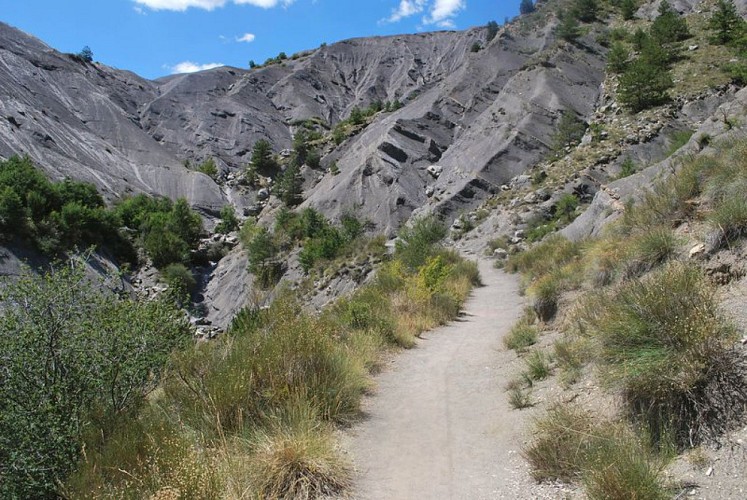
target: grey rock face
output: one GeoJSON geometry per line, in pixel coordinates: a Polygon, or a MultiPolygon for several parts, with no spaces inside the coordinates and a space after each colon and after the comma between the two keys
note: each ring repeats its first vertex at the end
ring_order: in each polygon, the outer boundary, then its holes
{"type": "MultiPolygon", "coordinates": [[[[570,108],[587,115],[596,100],[604,68],[599,48],[588,42],[585,48],[555,43],[551,24],[534,32],[520,35],[506,28],[478,54],[470,51],[472,43],[485,40],[482,29],[348,40],[302,54],[297,59],[250,71],[227,67],[152,81],[96,63],[88,65],[4,24],[0,28],[0,120],[0,156],[27,154],[54,178],[71,177],[93,182],[111,199],[138,192],[187,197],[194,206],[215,214],[229,199],[210,178],[184,168],[185,160],[195,164],[212,157],[221,169],[236,170],[246,165],[254,142],[267,138],[277,151],[290,147],[295,121],[315,117],[332,125],[348,116],[353,106],[365,106],[377,100],[401,101],[406,105],[397,112],[382,114],[361,133],[344,142],[331,153],[342,173],[305,186],[307,202],[332,216],[357,206],[382,230],[392,234],[416,209],[435,210],[450,217],[458,207],[470,206],[525,169],[544,153],[560,109],[570,108]],[[436,163],[441,171],[435,180],[425,169],[436,163]],[[425,193],[432,183],[432,197],[425,193]]],[[[232,202],[248,206],[252,203],[232,198],[232,202]]]]}

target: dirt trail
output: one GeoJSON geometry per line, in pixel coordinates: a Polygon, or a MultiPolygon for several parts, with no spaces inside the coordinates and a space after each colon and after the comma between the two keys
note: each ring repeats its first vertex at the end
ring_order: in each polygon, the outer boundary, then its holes
{"type": "Polygon", "coordinates": [[[523,429],[528,416],[509,408],[504,388],[507,380],[515,374],[514,356],[504,352],[501,339],[522,312],[523,300],[519,295],[517,279],[493,268],[489,262],[480,262],[480,269],[485,286],[476,289],[465,306],[465,315],[452,324],[425,334],[417,348],[399,354],[390,366],[378,377],[376,394],[367,400],[364,406],[366,419],[352,430],[348,447],[356,467],[357,475],[352,496],[356,499],[376,500],[529,498],[532,483],[519,453],[523,429]]]}

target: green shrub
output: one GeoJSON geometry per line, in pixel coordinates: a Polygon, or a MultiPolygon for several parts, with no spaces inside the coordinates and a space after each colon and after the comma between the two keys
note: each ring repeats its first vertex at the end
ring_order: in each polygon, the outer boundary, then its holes
{"type": "Polygon", "coordinates": [[[432,216],[418,219],[410,226],[405,226],[400,230],[399,237],[395,245],[396,253],[396,257],[404,263],[410,270],[414,270],[422,266],[436,251],[438,247],[437,243],[443,239],[446,235],[446,229],[442,223],[432,216]]]}
{"type": "Polygon", "coordinates": [[[554,357],[560,370],[560,381],[565,386],[569,386],[575,383],[580,379],[583,367],[592,359],[592,353],[588,343],[582,339],[564,339],[555,342],[554,347],[554,357]]]}
{"type": "Polygon", "coordinates": [[[537,341],[538,335],[536,327],[523,321],[521,321],[513,326],[509,333],[504,337],[503,342],[504,346],[508,349],[515,350],[519,352],[526,350],[529,346],[534,345],[537,341]]]}
{"type": "Polygon", "coordinates": [[[78,247],[105,246],[112,250],[116,257],[126,261],[134,260],[134,253],[131,245],[119,232],[120,221],[117,215],[104,207],[104,202],[93,185],[67,179],[56,184],[49,181],[36,169],[28,158],[14,157],[0,163],[0,237],[20,237],[28,240],[44,253],[53,254],[78,247]]]}
{"type": "Polygon", "coordinates": [[[570,241],[559,235],[548,238],[524,252],[510,256],[506,265],[506,269],[511,272],[520,272],[527,275],[531,279],[543,276],[575,259],[580,255],[582,247],[580,243],[570,241]]]}
{"type": "Polygon", "coordinates": [[[508,391],[508,401],[510,406],[514,409],[522,409],[527,408],[533,406],[533,404],[530,393],[526,390],[521,387],[511,387],[508,391]]]}
{"type": "Polygon", "coordinates": [[[137,302],[119,297],[87,280],[81,264],[52,271],[42,276],[25,276],[15,282],[5,282],[1,288],[0,298],[5,306],[0,317],[0,350],[3,354],[3,367],[0,374],[0,495],[4,498],[40,498],[53,496],[59,485],[75,467],[86,435],[109,434],[111,422],[137,409],[146,394],[155,388],[171,351],[191,339],[189,324],[175,308],[163,301],[137,302]]]}
{"type": "Polygon", "coordinates": [[[693,130],[683,130],[673,133],[671,139],[671,143],[668,152],[667,156],[671,156],[673,154],[685,145],[689,141],[693,134],[693,130]]]}
{"type": "Polygon", "coordinates": [[[557,125],[557,130],[551,139],[553,152],[557,155],[562,155],[567,147],[572,147],[577,145],[583,137],[586,129],[586,124],[576,116],[574,112],[570,110],[564,110],[561,115],[557,125]]]}
{"type": "Polygon", "coordinates": [[[165,267],[162,272],[163,279],[178,299],[187,298],[190,296],[196,287],[196,281],[194,275],[187,267],[180,263],[172,264],[165,267]]]}
{"type": "Polygon", "coordinates": [[[199,215],[192,211],[185,199],[181,198],[174,203],[165,198],[152,198],[143,194],[123,200],[114,210],[124,225],[139,232],[139,242],[158,268],[173,263],[187,263],[191,257],[190,252],[197,246],[202,230],[202,221],[199,215]]]}
{"type": "Polygon", "coordinates": [[[218,169],[213,158],[209,158],[204,161],[197,167],[197,171],[209,176],[214,180],[216,180],[218,176],[218,169]]]}
{"type": "Polygon", "coordinates": [[[620,173],[618,178],[624,178],[629,176],[635,173],[637,169],[635,164],[631,157],[626,157],[624,161],[622,162],[621,167],[620,173]]]}
{"type": "Polygon", "coordinates": [[[216,225],[215,232],[223,234],[227,234],[238,229],[240,224],[233,206],[231,205],[226,205],[221,208],[220,215],[221,221],[216,225]]]}
{"type": "Polygon", "coordinates": [[[585,495],[592,499],[629,498],[663,499],[672,497],[664,484],[663,469],[670,457],[655,454],[645,441],[641,439],[631,430],[616,424],[595,419],[588,413],[574,406],[557,406],[548,411],[547,415],[535,423],[535,438],[523,452],[532,469],[532,476],[538,480],[558,480],[568,482],[582,481],[586,488],[585,495]]]}
{"type": "Polygon", "coordinates": [[[662,104],[668,100],[667,91],[674,85],[669,70],[654,63],[647,58],[640,57],[628,63],[627,68],[620,76],[618,89],[620,102],[635,113],[654,106],[662,104]]]}
{"type": "Polygon", "coordinates": [[[717,247],[723,246],[747,235],[747,201],[740,195],[735,195],[726,198],[717,203],[709,217],[709,222],[713,227],[716,238],[717,247]]]}
{"type": "Polygon", "coordinates": [[[298,303],[286,294],[276,299],[268,310],[260,312],[257,320],[237,322],[225,337],[206,345],[198,345],[178,358],[175,365],[179,375],[164,386],[169,400],[180,409],[183,416],[191,424],[216,437],[221,431],[232,432],[239,430],[245,424],[261,422],[268,413],[299,399],[307,401],[316,409],[318,418],[337,421],[348,420],[357,413],[359,400],[366,385],[365,372],[346,353],[345,346],[336,341],[337,330],[330,322],[304,314],[298,303]],[[206,429],[204,415],[212,417],[206,429]]]}
{"type": "Polygon", "coordinates": [[[575,406],[562,406],[558,405],[550,409],[545,417],[536,422],[534,431],[535,437],[523,453],[531,467],[531,474],[537,480],[557,480],[569,482],[579,479],[595,445],[594,439],[599,430],[590,415],[575,406]]]}
{"type": "Polygon", "coordinates": [[[336,447],[333,432],[326,425],[319,423],[313,409],[305,408],[301,410],[293,410],[290,418],[286,417],[274,422],[268,430],[261,430],[252,437],[251,446],[255,450],[249,462],[249,476],[260,498],[278,498],[308,499],[339,495],[349,485],[350,473],[349,466],[342,460],[336,447]]]}
{"type": "Polygon", "coordinates": [[[680,243],[678,238],[671,229],[664,227],[656,227],[633,237],[629,244],[624,258],[619,265],[623,267],[623,277],[627,279],[639,276],[675,257],[680,243]]]}
{"type": "Polygon", "coordinates": [[[630,416],[645,425],[656,441],[669,432],[678,445],[685,446],[719,434],[740,418],[747,398],[747,386],[743,356],[734,350],[735,328],[720,313],[714,290],[697,267],[671,264],[644,279],[629,283],[616,290],[601,293],[588,299],[577,315],[581,331],[596,338],[599,343],[598,362],[608,383],[621,391],[630,416]]]}
{"type": "Polygon", "coordinates": [[[607,55],[607,69],[613,73],[619,74],[625,71],[627,67],[628,61],[630,54],[627,48],[621,42],[617,41],[612,43],[612,45],[607,55]]]}
{"type": "Polygon", "coordinates": [[[655,500],[667,500],[672,498],[672,493],[664,482],[664,468],[668,461],[668,456],[658,456],[630,430],[613,426],[606,430],[601,429],[590,457],[585,465],[582,478],[587,496],[590,500],[623,499],[637,498],[655,500]]]}
{"type": "Polygon", "coordinates": [[[542,380],[548,377],[551,372],[550,362],[547,355],[546,355],[540,350],[534,350],[524,359],[527,367],[527,374],[530,379],[534,381],[542,380]]]}

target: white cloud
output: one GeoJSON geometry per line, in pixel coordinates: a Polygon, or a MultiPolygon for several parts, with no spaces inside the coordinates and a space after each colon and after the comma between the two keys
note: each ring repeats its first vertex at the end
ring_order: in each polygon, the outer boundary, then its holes
{"type": "Polygon", "coordinates": [[[245,34],[239,37],[235,37],[237,42],[241,42],[250,43],[254,41],[256,37],[254,34],[250,33],[245,33],[245,34]]]}
{"type": "Polygon", "coordinates": [[[466,8],[466,0],[400,0],[398,6],[392,10],[390,17],[381,20],[380,22],[397,22],[405,18],[428,11],[428,12],[422,19],[423,25],[436,25],[443,28],[451,29],[455,27],[454,18],[460,11],[466,8]]]}
{"type": "Polygon", "coordinates": [[[400,0],[398,7],[392,10],[392,13],[390,17],[382,20],[388,22],[397,22],[404,18],[423,12],[426,4],[426,0],[400,0]]]}
{"type": "Polygon", "coordinates": [[[199,64],[189,61],[185,61],[172,66],[165,67],[170,70],[173,74],[192,73],[200,71],[207,70],[223,66],[225,65],[222,63],[215,63],[199,64]]]}
{"type": "MultiPolygon", "coordinates": [[[[224,6],[228,0],[132,0],[136,3],[154,10],[185,11],[190,8],[198,8],[210,11],[224,6]]],[[[279,5],[286,7],[292,4],[296,0],[229,0],[238,5],[245,4],[263,8],[272,8],[279,5]]]]}
{"type": "Polygon", "coordinates": [[[424,17],[423,22],[426,24],[435,24],[441,27],[452,28],[455,26],[453,19],[458,13],[460,11],[466,8],[466,0],[435,0],[435,1],[431,8],[428,16],[424,17]]]}

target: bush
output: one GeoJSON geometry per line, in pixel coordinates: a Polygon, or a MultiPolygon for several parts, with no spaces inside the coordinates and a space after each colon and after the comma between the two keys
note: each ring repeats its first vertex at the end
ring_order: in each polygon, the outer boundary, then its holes
{"type": "Polygon", "coordinates": [[[505,267],[510,272],[520,272],[527,275],[530,280],[543,276],[577,258],[581,253],[581,243],[572,242],[561,236],[557,235],[548,238],[524,252],[510,256],[505,267]]]}
{"type": "Polygon", "coordinates": [[[630,57],[630,54],[627,48],[621,42],[617,41],[612,44],[607,56],[607,67],[610,72],[617,74],[623,73],[627,67],[628,61],[630,57]]]}
{"type": "Polygon", "coordinates": [[[116,257],[128,261],[134,260],[133,250],[130,244],[119,232],[120,221],[116,214],[106,209],[102,198],[93,185],[67,179],[59,183],[51,183],[36,169],[28,158],[15,157],[0,163],[0,236],[24,238],[28,240],[44,253],[53,254],[72,249],[77,246],[84,248],[90,246],[105,246],[112,250],[116,257]]]}
{"type": "Polygon", "coordinates": [[[221,208],[220,215],[221,221],[216,225],[215,232],[223,234],[227,234],[238,229],[239,227],[239,221],[236,215],[235,208],[231,205],[226,205],[221,208]]]}
{"type": "Polygon", "coordinates": [[[582,410],[573,406],[556,406],[549,411],[545,417],[537,421],[535,429],[536,437],[523,453],[532,468],[532,476],[538,480],[558,480],[569,482],[581,480],[586,487],[586,494],[590,499],[631,498],[662,499],[671,498],[663,480],[663,470],[668,460],[668,456],[657,456],[649,446],[628,429],[610,422],[598,421],[582,410]]]}
{"type": "Polygon", "coordinates": [[[620,5],[621,14],[624,20],[631,20],[635,17],[635,13],[638,7],[636,0],[621,0],[620,5]]]}
{"type": "Polygon", "coordinates": [[[668,98],[667,91],[674,85],[668,70],[643,57],[639,57],[628,64],[626,69],[620,77],[619,94],[620,101],[634,113],[664,103],[668,98]]]}
{"type": "Polygon", "coordinates": [[[146,394],[155,388],[171,351],[192,338],[187,320],[170,305],[161,301],[141,303],[118,297],[87,280],[80,264],[49,272],[42,276],[24,276],[18,282],[4,282],[0,298],[5,306],[0,317],[0,350],[3,354],[3,366],[0,373],[0,495],[4,498],[39,498],[53,495],[75,466],[86,435],[109,434],[112,421],[138,408],[146,394]]]}
{"type": "Polygon", "coordinates": [[[401,229],[395,245],[396,257],[404,263],[410,270],[414,270],[425,264],[426,260],[434,255],[438,248],[437,243],[441,241],[446,235],[446,229],[444,225],[434,217],[426,217],[418,219],[410,226],[406,226],[401,229]]]}
{"type": "Polygon", "coordinates": [[[250,163],[255,172],[261,173],[264,175],[274,175],[279,167],[273,156],[272,146],[267,140],[261,139],[256,142],[253,147],[250,163]]]}
{"type": "Polygon", "coordinates": [[[637,235],[629,243],[625,256],[620,264],[623,268],[623,276],[627,279],[639,276],[675,257],[680,243],[679,240],[671,229],[663,227],[658,227],[637,235]]]}
{"type": "Polygon", "coordinates": [[[188,298],[192,293],[196,287],[196,281],[191,271],[182,264],[179,263],[175,264],[171,264],[165,267],[162,272],[163,279],[178,299],[188,298]]]}
{"type": "Polygon", "coordinates": [[[535,8],[535,6],[532,0],[521,0],[520,5],[520,14],[525,15],[534,12],[535,8]]]}
{"type": "Polygon", "coordinates": [[[197,167],[197,171],[206,175],[210,177],[214,180],[216,180],[218,176],[218,169],[213,158],[209,158],[204,161],[197,167]]]}
{"type": "Polygon", "coordinates": [[[657,440],[670,432],[679,446],[690,445],[715,436],[727,429],[741,416],[747,399],[747,388],[743,355],[734,350],[735,328],[720,313],[714,291],[696,267],[672,264],[645,279],[629,283],[617,290],[601,293],[589,299],[577,315],[581,329],[599,340],[598,361],[609,384],[620,389],[631,417],[647,426],[653,439],[657,440]]]}
{"type": "Polygon", "coordinates": [[[721,247],[747,235],[747,200],[738,196],[733,196],[722,200],[715,206],[714,210],[709,217],[709,222],[713,226],[716,239],[717,247],[721,247]]]}
{"type": "Polygon", "coordinates": [[[551,369],[548,357],[540,350],[534,350],[524,359],[527,366],[527,371],[526,373],[530,380],[537,381],[547,378],[551,374],[551,369]]]}
{"type": "Polygon", "coordinates": [[[712,33],[711,42],[718,44],[727,44],[732,43],[745,33],[745,21],[740,17],[732,0],[718,0],[715,8],[709,20],[708,27],[712,33]]]}
{"type": "Polygon", "coordinates": [[[190,259],[190,251],[197,247],[202,229],[202,221],[199,215],[192,211],[185,199],[178,199],[175,204],[165,198],[152,198],[143,194],[134,197],[125,199],[115,207],[114,211],[124,225],[139,232],[139,242],[158,268],[173,263],[187,263],[190,259]]]}
{"type": "Polygon", "coordinates": [[[515,350],[519,352],[524,351],[530,346],[536,344],[538,335],[536,327],[524,321],[521,321],[513,326],[509,333],[504,337],[503,342],[504,346],[508,349],[515,350]]]}
{"type": "Polygon", "coordinates": [[[246,424],[261,423],[268,413],[287,406],[293,402],[301,400],[311,403],[318,419],[338,421],[350,420],[357,412],[359,400],[367,384],[364,370],[346,353],[345,346],[335,340],[337,331],[332,323],[304,314],[297,302],[286,294],[276,299],[267,311],[256,312],[256,319],[234,323],[227,336],[207,345],[199,345],[182,355],[175,365],[180,376],[169,381],[165,387],[168,398],[177,406],[188,423],[217,438],[220,432],[237,432],[246,424]],[[206,428],[205,415],[212,416],[206,428]]]}
{"type": "Polygon", "coordinates": [[[313,411],[302,409],[294,412],[289,423],[281,422],[274,423],[269,431],[262,430],[252,437],[252,446],[255,451],[249,463],[250,477],[259,496],[263,498],[290,498],[304,500],[336,495],[340,494],[348,484],[350,474],[349,467],[340,458],[336,449],[332,432],[317,421],[313,411]]]}
{"type": "Polygon", "coordinates": [[[557,130],[551,139],[553,152],[558,155],[563,154],[565,148],[577,145],[583,137],[586,129],[586,125],[582,120],[578,119],[573,111],[565,110],[562,113],[557,126],[557,130]]]}
{"type": "Polygon", "coordinates": [[[546,416],[535,423],[535,437],[523,453],[532,468],[531,474],[537,480],[558,480],[569,482],[579,479],[586,463],[592,452],[594,444],[594,437],[598,430],[591,416],[574,406],[556,406],[549,410],[546,416]]]}
{"type": "Polygon", "coordinates": [[[499,28],[497,22],[493,21],[489,21],[486,26],[486,42],[488,43],[494,39],[498,32],[499,28]]]}

